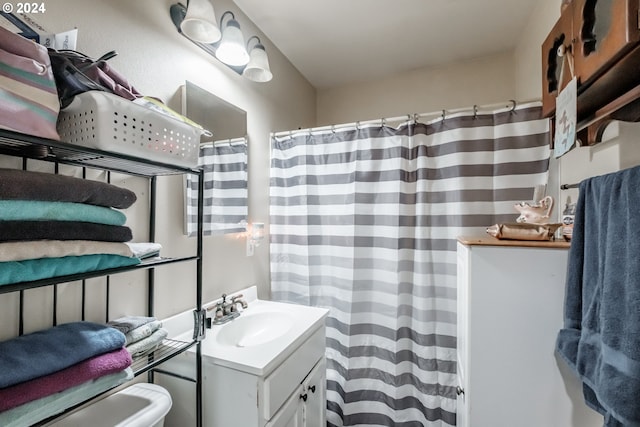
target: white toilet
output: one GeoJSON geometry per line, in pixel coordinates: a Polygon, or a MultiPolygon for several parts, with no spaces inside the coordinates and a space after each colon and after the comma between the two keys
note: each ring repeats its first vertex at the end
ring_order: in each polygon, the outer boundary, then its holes
{"type": "Polygon", "coordinates": [[[146,383],[137,383],[107,397],[53,424],[52,427],[84,427],[88,426],[97,427],[163,427],[165,417],[172,405],[172,400],[168,391],[158,385],[146,383]]]}

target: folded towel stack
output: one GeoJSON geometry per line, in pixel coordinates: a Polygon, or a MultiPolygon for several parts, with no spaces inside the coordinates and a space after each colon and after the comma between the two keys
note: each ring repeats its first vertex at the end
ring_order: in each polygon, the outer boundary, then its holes
{"type": "Polygon", "coordinates": [[[108,323],[108,325],[122,332],[125,336],[126,348],[133,358],[137,358],[148,354],[156,349],[168,335],[168,331],[162,327],[162,322],[154,317],[134,316],[125,316],[108,323]]]}
{"type": "Polygon", "coordinates": [[[130,367],[132,360],[129,352],[124,348],[125,340],[124,334],[113,328],[89,322],[72,322],[22,336],[0,343],[0,426],[20,426],[31,425],[56,414],[94,395],[118,385],[134,377],[130,367]]]}
{"type": "Polygon", "coordinates": [[[138,264],[140,260],[126,243],[132,239],[131,229],[125,225],[126,217],[119,209],[129,208],[136,200],[135,192],[107,183],[61,175],[11,169],[0,169],[0,285],[41,279],[51,277],[138,264]]]}

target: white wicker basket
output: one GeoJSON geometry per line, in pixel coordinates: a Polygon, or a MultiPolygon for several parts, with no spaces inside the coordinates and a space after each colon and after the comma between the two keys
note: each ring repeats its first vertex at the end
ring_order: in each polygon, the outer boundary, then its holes
{"type": "Polygon", "coordinates": [[[200,138],[202,130],[181,121],[139,105],[115,95],[97,91],[89,91],[76,96],[69,106],[60,111],[57,125],[61,140],[68,143],[151,160],[168,164],[186,167],[193,167],[197,166],[200,138]]]}

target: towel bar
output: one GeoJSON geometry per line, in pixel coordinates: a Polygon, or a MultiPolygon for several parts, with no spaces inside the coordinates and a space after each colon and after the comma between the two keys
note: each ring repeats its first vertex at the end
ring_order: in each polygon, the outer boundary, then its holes
{"type": "Polygon", "coordinates": [[[578,183],[574,183],[576,184],[562,184],[560,187],[561,190],[565,190],[573,188],[578,188],[580,184],[578,183]]]}

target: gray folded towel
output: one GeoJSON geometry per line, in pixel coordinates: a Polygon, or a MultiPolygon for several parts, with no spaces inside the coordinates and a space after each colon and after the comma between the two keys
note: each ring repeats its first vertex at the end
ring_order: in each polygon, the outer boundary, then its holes
{"type": "Polygon", "coordinates": [[[120,331],[125,335],[135,329],[141,326],[146,324],[158,320],[154,317],[136,316],[125,316],[106,323],[110,326],[120,331]]]}
{"type": "Polygon", "coordinates": [[[20,170],[16,169],[0,169],[0,199],[7,200],[29,200],[75,202],[124,209],[130,207],[136,200],[136,195],[130,190],[102,182],[55,174],[20,170]]]}
{"type": "Polygon", "coordinates": [[[156,320],[151,322],[147,323],[132,330],[125,334],[126,344],[127,345],[134,343],[152,335],[156,331],[162,326],[162,321],[156,320]]]}

